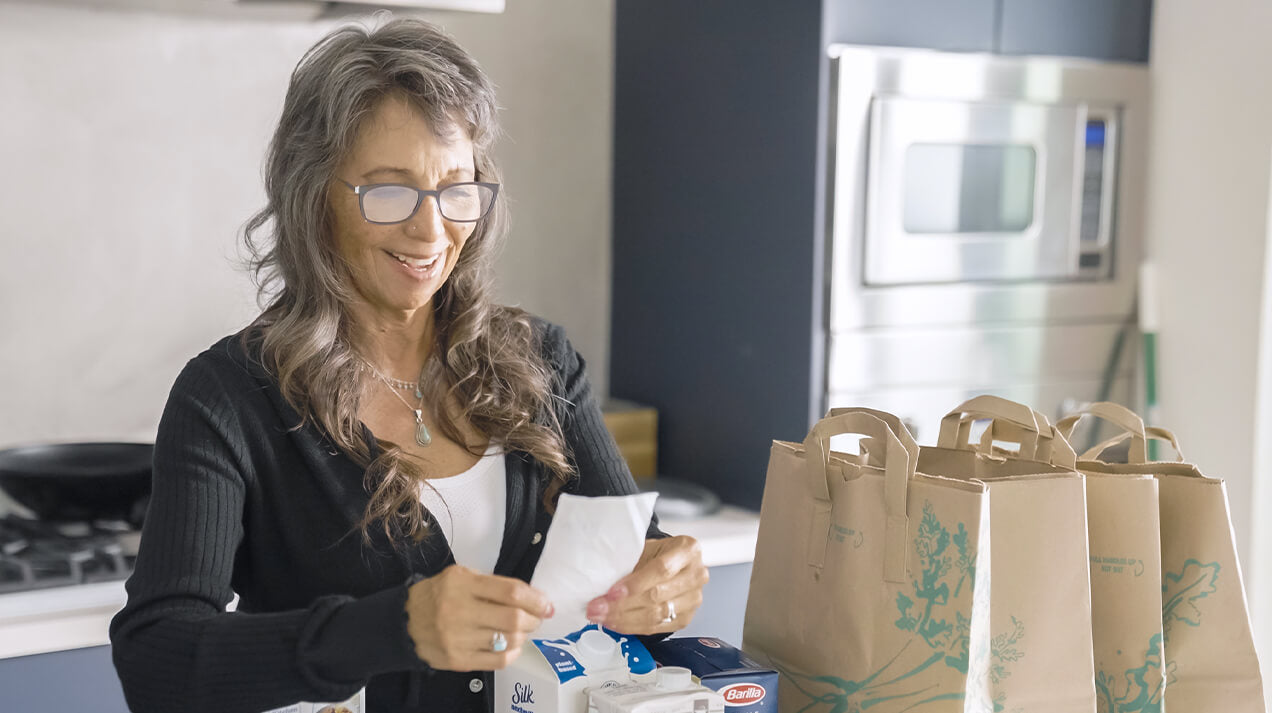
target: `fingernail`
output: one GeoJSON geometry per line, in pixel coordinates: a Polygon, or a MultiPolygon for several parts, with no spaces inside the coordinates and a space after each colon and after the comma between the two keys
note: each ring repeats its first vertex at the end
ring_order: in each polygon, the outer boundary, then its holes
{"type": "Polygon", "coordinates": [[[620,584],[615,585],[607,592],[606,597],[611,600],[618,600],[624,598],[627,594],[627,590],[625,586],[620,584]]]}
{"type": "Polygon", "coordinates": [[[554,615],[555,611],[554,605],[550,601],[544,610],[544,614],[543,618],[550,618],[554,615]]]}
{"type": "Polygon", "coordinates": [[[595,602],[588,605],[587,614],[589,618],[598,621],[605,618],[605,617],[608,612],[608,606],[603,602],[597,603],[595,602]]]}

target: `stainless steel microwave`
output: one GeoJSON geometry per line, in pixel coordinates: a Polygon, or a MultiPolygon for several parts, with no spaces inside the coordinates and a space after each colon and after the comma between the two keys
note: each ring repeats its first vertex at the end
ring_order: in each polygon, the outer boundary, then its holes
{"type": "Polygon", "coordinates": [[[1135,314],[1136,274],[1141,256],[1148,86],[1148,66],[1054,57],[1018,57],[912,49],[832,45],[825,157],[827,170],[824,316],[818,333],[826,345],[814,372],[825,378],[822,407],[865,405],[896,413],[928,433],[952,405],[977,393],[992,393],[1029,404],[1051,416],[1081,401],[1112,400],[1133,404],[1134,342],[1126,336],[1135,314]]]}
{"type": "Polygon", "coordinates": [[[1121,141],[1125,103],[1139,96],[1144,72],[1132,66],[1055,58],[1008,58],[990,55],[838,46],[833,49],[841,139],[855,136],[842,130],[846,112],[861,120],[860,147],[839,147],[839,159],[851,154],[864,175],[862,281],[868,287],[935,283],[1106,280],[1113,276],[1121,141]]]}

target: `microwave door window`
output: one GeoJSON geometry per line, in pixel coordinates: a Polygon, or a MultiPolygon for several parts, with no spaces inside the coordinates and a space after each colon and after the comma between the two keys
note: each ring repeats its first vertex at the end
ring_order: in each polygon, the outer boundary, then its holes
{"type": "Polygon", "coordinates": [[[1009,144],[913,143],[907,147],[904,167],[903,190],[903,229],[910,234],[942,234],[956,236],[995,234],[1006,236],[1022,236],[1033,223],[1034,218],[1037,153],[1032,145],[1009,144]]]}

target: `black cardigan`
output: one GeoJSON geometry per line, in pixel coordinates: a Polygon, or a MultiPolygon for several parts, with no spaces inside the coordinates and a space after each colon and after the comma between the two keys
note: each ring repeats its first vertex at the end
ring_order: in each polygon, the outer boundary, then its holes
{"type": "MultiPolygon", "coordinates": [[[[370,711],[490,711],[494,705],[492,673],[432,670],[417,657],[406,629],[405,600],[410,582],[438,573],[455,560],[443,536],[431,537],[404,554],[373,528],[371,545],[366,547],[356,526],[368,501],[361,469],[311,425],[296,429],[302,419],[283,399],[277,384],[233,335],[188,362],[173,387],[159,426],[154,459],[153,490],[134,573],[127,582],[128,603],[110,624],[113,658],[132,712],[257,713],[299,701],[339,701],[366,685],[370,711]],[[240,598],[236,613],[224,610],[236,592],[240,598]]],[[[538,320],[544,355],[557,374],[556,393],[568,402],[560,408],[568,454],[580,475],[564,490],[584,496],[635,493],[632,477],[603,423],[583,362],[560,328],[538,320]]],[[[507,453],[506,525],[495,573],[530,581],[551,517],[541,504],[546,469],[523,452],[507,453]]],[[[654,521],[648,536],[663,536],[654,521]]]]}

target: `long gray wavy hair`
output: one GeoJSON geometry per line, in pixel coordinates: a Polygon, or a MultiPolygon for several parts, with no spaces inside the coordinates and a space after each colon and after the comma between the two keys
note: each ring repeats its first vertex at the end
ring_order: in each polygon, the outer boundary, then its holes
{"type": "MultiPolygon", "coordinates": [[[[474,145],[476,181],[500,182],[491,149],[499,133],[493,85],[471,56],[440,29],[420,19],[396,18],[369,29],[360,25],[343,26],[323,38],[304,55],[292,74],[281,117],[269,149],[264,173],[268,204],[248,221],[242,233],[264,311],[243,334],[245,340],[258,342],[263,363],[278,380],[284,396],[305,421],[313,420],[339,449],[365,468],[365,485],[372,496],[360,524],[364,539],[377,522],[395,544],[425,537],[429,525],[417,491],[425,476],[419,465],[392,442],[379,440],[380,453],[374,459],[357,414],[367,379],[351,341],[350,307],[356,298],[350,272],[337,251],[328,200],[329,184],[365,121],[383,98],[402,95],[438,130],[457,124],[468,131],[474,145]]],[[[507,226],[506,202],[500,199],[467,240],[452,274],[434,296],[434,354],[424,376],[433,414],[443,433],[456,442],[465,442],[444,403],[457,401],[474,428],[506,448],[527,452],[550,473],[543,501],[550,509],[560,488],[572,475],[552,394],[554,373],[541,356],[529,316],[522,311],[492,304],[492,261],[507,226]]]]}

